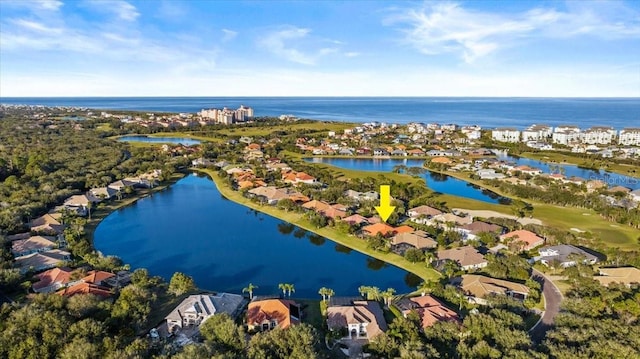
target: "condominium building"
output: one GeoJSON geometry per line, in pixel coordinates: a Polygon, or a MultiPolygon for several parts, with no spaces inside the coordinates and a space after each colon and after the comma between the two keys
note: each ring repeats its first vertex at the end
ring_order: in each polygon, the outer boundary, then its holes
{"type": "Polygon", "coordinates": [[[607,145],[611,143],[615,138],[617,134],[617,131],[611,127],[594,126],[584,132],[583,137],[583,143],[587,144],[596,145],[607,145]]]}
{"type": "Polygon", "coordinates": [[[552,127],[545,125],[533,124],[522,132],[522,137],[523,141],[544,141],[548,139],[552,136],[552,127]]]}
{"type": "Polygon", "coordinates": [[[619,138],[619,144],[623,145],[627,145],[640,146],[640,128],[625,128],[620,131],[619,138]]]}
{"type": "Polygon", "coordinates": [[[253,117],[254,113],[252,108],[242,105],[236,110],[232,110],[225,107],[222,109],[204,109],[199,112],[198,115],[203,118],[212,119],[215,123],[226,124],[230,124],[240,122],[244,122],[249,120],[253,117]]]}
{"type": "Polygon", "coordinates": [[[568,145],[579,142],[582,136],[580,128],[573,126],[567,125],[565,126],[559,126],[555,128],[552,137],[552,141],[557,144],[568,145]]]}
{"type": "Polygon", "coordinates": [[[492,139],[496,141],[503,142],[510,142],[514,143],[520,141],[520,131],[514,128],[497,128],[492,131],[492,139]]]}

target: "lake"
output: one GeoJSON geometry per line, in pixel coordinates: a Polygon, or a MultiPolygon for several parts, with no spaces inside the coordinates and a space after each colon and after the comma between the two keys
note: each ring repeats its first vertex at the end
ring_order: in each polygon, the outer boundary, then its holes
{"type": "Polygon", "coordinates": [[[94,246],[105,255],[117,255],[134,268],[147,268],[152,275],[159,275],[168,280],[177,270],[192,276],[200,288],[238,293],[250,282],[258,286],[255,295],[278,294],[278,283],[292,283],[295,287],[294,297],[307,298],[319,298],[318,289],[324,286],[331,288],[340,296],[358,295],[357,288],[362,285],[376,286],[384,290],[390,287],[400,293],[414,291],[420,280],[413,274],[360,253],[272,217],[255,211],[223,198],[210,178],[189,175],[166,190],[140,200],[135,204],[116,211],[103,220],[95,231],[94,246]]]}
{"type": "MultiPolygon", "coordinates": [[[[428,188],[441,193],[453,195],[491,203],[504,203],[506,199],[496,194],[469,183],[450,176],[432,172],[427,170],[422,177],[426,180],[428,188]]],[[[316,163],[323,163],[346,169],[365,171],[374,171],[391,172],[396,165],[404,165],[410,167],[422,167],[425,159],[373,159],[351,158],[307,158],[306,161],[316,163]]]]}
{"type": "Polygon", "coordinates": [[[181,144],[186,146],[190,146],[202,143],[201,141],[194,139],[189,138],[169,137],[152,137],[146,136],[132,135],[130,136],[124,136],[118,137],[117,141],[128,142],[135,142],[158,143],[168,143],[176,145],[181,144]]]}

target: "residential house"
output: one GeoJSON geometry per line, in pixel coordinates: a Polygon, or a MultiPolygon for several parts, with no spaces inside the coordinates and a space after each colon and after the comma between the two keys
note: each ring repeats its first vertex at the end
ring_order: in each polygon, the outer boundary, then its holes
{"type": "Polygon", "coordinates": [[[528,175],[532,176],[536,176],[542,174],[542,170],[537,168],[534,168],[524,165],[520,166],[517,166],[513,168],[508,172],[512,174],[513,174],[517,172],[528,175]]]}
{"type": "Polygon", "coordinates": [[[66,267],[59,268],[54,268],[41,273],[35,276],[40,280],[32,285],[32,289],[37,293],[50,293],[54,292],[72,282],[71,278],[72,270],[66,267]]]}
{"type": "Polygon", "coordinates": [[[191,326],[199,327],[201,324],[214,315],[224,313],[233,318],[236,318],[242,308],[244,299],[241,295],[225,293],[202,293],[204,294],[191,295],[185,299],[165,317],[169,333],[191,326]]]}
{"type": "Polygon", "coordinates": [[[116,191],[116,193],[121,192],[119,193],[124,193],[127,188],[132,188],[138,183],[127,179],[123,179],[114,182],[108,185],[108,188],[110,188],[116,191]]]}
{"type": "Polygon", "coordinates": [[[197,167],[205,167],[214,166],[215,164],[214,162],[208,159],[203,157],[199,157],[199,158],[192,160],[192,166],[197,167]]]}
{"type": "Polygon", "coordinates": [[[107,200],[112,198],[116,195],[118,191],[112,188],[108,187],[101,187],[97,188],[94,188],[89,190],[89,194],[98,199],[99,199],[99,201],[103,200],[107,200]]]}
{"type": "Polygon", "coordinates": [[[446,307],[441,301],[430,295],[418,296],[420,297],[402,298],[395,303],[397,307],[401,310],[405,318],[406,318],[409,313],[416,312],[419,316],[421,320],[421,324],[422,328],[427,328],[440,321],[456,322],[456,323],[460,322],[460,318],[456,312],[446,307]]]}
{"type": "Polygon", "coordinates": [[[481,179],[493,180],[494,179],[501,179],[507,177],[502,173],[498,173],[493,169],[481,169],[476,172],[476,173],[480,178],[481,179]]]}
{"type": "Polygon", "coordinates": [[[362,229],[363,233],[369,236],[375,236],[379,234],[383,236],[387,236],[391,235],[395,232],[395,228],[386,224],[387,223],[376,223],[363,227],[362,229]]]}
{"type": "Polygon", "coordinates": [[[307,202],[302,205],[302,208],[309,210],[312,210],[316,212],[320,212],[330,208],[330,204],[327,203],[323,201],[314,200],[310,200],[312,201],[307,202]]]}
{"type": "Polygon", "coordinates": [[[19,269],[22,275],[30,270],[37,272],[43,271],[55,267],[60,263],[71,259],[71,254],[65,251],[55,249],[50,251],[34,253],[17,258],[14,263],[14,266],[19,269]]]}
{"type": "Polygon", "coordinates": [[[517,299],[522,300],[526,299],[530,289],[525,285],[509,281],[478,275],[464,275],[453,280],[453,284],[459,286],[465,294],[470,302],[483,305],[487,304],[486,298],[493,295],[505,295],[517,299]]]}
{"type": "Polygon", "coordinates": [[[451,223],[455,226],[459,226],[469,224],[473,222],[473,217],[469,216],[464,217],[458,216],[452,213],[444,213],[439,215],[433,216],[431,221],[446,225],[447,223],[451,223]]]}
{"type": "Polygon", "coordinates": [[[417,157],[420,156],[424,156],[425,154],[425,152],[423,150],[419,149],[415,148],[417,149],[411,149],[407,151],[407,154],[411,156],[417,157]]]}
{"type": "Polygon", "coordinates": [[[482,233],[489,233],[500,234],[503,229],[501,226],[480,221],[475,221],[457,228],[462,235],[465,240],[474,240],[482,233]]]}
{"type": "Polygon", "coordinates": [[[380,148],[375,148],[373,151],[373,155],[376,156],[389,156],[390,154],[386,149],[380,148]]]}
{"type": "Polygon", "coordinates": [[[61,214],[46,214],[37,218],[30,222],[30,228],[31,232],[52,234],[53,235],[59,235],[63,234],[65,226],[60,222],[61,214]]]}
{"type": "Polygon", "coordinates": [[[283,174],[282,179],[286,183],[290,183],[294,185],[297,185],[301,183],[306,184],[312,185],[316,185],[321,184],[316,178],[304,172],[299,172],[291,171],[283,174]]]}
{"type": "Polygon", "coordinates": [[[581,138],[581,130],[576,126],[559,126],[554,129],[554,131],[552,135],[552,139],[553,143],[561,144],[567,146],[578,142],[581,138]]]}
{"type": "Polygon", "coordinates": [[[92,201],[84,194],[80,195],[74,195],[67,198],[63,204],[64,207],[69,210],[76,213],[81,216],[87,215],[88,211],[89,204],[92,201]]]}
{"type": "Polygon", "coordinates": [[[625,128],[619,132],[619,144],[629,146],[640,146],[640,128],[625,128]]]}
{"type": "Polygon", "coordinates": [[[640,284],[640,269],[633,267],[623,267],[619,268],[599,268],[599,275],[592,277],[597,281],[604,286],[608,286],[613,283],[619,283],[629,287],[634,284],[640,284]]]}
{"type": "Polygon", "coordinates": [[[24,239],[13,241],[11,250],[15,258],[35,253],[51,250],[57,247],[56,238],[48,236],[31,236],[31,237],[24,239]]]}
{"type": "Polygon", "coordinates": [[[560,244],[562,245],[551,246],[538,249],[539,257],[535,257],[534,260],[538,260],[542,263],[548,266],[555,266],[555,262],[563,268],[574,266],[578,260],[582,259],[583,264],[594,264],[599,260],[596,256],[589,253],[584,250],[572,245],[560,244]]]}
{"type": "Polygon", "coordinates": [[[110,297],[113,293],[110,289],[97,285],[91,283],[79,282],[79,283],[65,287],[61,290],[55,293],[68,298],[69,298],[75,295],[81,294],[85,295],[90,294],[104,298],[110,297]]]}
{"type": "Polygon", "coordinates": [[[437,251],[437,259],[441,261],[450,260],[457,262],[463,270],[481,269],[487,266],[488,262],[473,246],[465,246],[445,250],[437,251]]]}
{"type": "Polygon", "coordinates": [[[327,325],[330,331],[335,331],[346,330],[349,339],[372,339],[386,331],[387,327],[383,312],[378,302],[361,300],[354,298],[343,298],[335,297],[331,299],[327,309],[327,325]]]}
{"type": "Polygon", "coordinates": [[[544,244],[545,240],[534,233],[530,231],[526,230],[517,230],[505,234],[500,236],[501,241],[509,240],[520,244],[516,244],[521,248],[522,251],[527,251],[542,245],[544,244]]]}
{"type": "Polygon", "coordinates": [[[356,225],[369,224],[369,220],[365,217],[362,216],[358,214],[353,214],[353,215],[343,218],[342,217],[342,221],[346,222],[353,226],[354,225],[356,225]]]}
{"type": "Polygon", "coordinates": [[[615,138],[617,134],[617,131],[611,127],[595,126],[586,130],[583,134],[583,143],[587,144],[598,145],[609,145],[615,138]]]}
{"type": "Polygon", "coordinates": [[[355,200],[359,202],[362,201],[375,201],[379,200],[379,196],[378,192],[373,191],[365,192],[360,192],[352,190],[347,190],[344,195],[355,200]]]}
{"type": "Polygon", "coordinates": [[[545,141],[549,139],[552,135],[552,127],[546,125],[542,125],[534,124],[522,132],[522,137],[523,141],[545,141]]]}
{"type": "Polygon", "coordinates": [[[492,131],[492,140],[500,142],[508,142],[515,143],[520,141],[520,131],[514,128],[508,128],[497,128],[492,131]]]}
{"type": "Polygon", "coordinates": [[[402,256],[406,250],[410,248],[414,248],[423,250],[426,249],[432,249],[437,247],[438,243],[433,239],[428,237],[428,234],[422,231],[415,231],[408,233],[399,233],[394,236],[391,241],[392,249],[395,253],[400,253],[402,256]]]}
{"type": "Polygon", "coordinates": [[[422,205],[408,210],[407,213],[411,220],[418,223],[426,224],[426,220],[434,216],[442,214],[443,212],[435,208],[426,205],[422,205]]]}
{"type": "Polygon", "coordinates": [[[247,324],[250,331],[256,330],[261,331],[266,331],[278,327],[282,329],[286,329],[292,325],[300,324],[301,320],[301,309],[298,303],[291,300],[279,299],[255,299],[248,305],[247,316],[247,324]]]}

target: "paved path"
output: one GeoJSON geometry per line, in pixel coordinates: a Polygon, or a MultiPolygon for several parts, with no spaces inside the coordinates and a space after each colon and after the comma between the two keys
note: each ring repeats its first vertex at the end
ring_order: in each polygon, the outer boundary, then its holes
{"type": "Polygon", "coordinates": [[[542,293],[545,299],[545,310],[541,319],[529,332],[533,341],[536,343],[540,343],[544,338],[548,330],[553,326],[556,315],[560,312],[560,305],[563,298],[562,294],[560,291],[550,279],[542,273],[535,269],[533,269],[532,277],[542,285],[542,293]]]}
{"type": "Polygon", "coordinates": [[[474,217],[488,218],[493,217],[514,219],[524,225],[529,224],[536,224],[541,225],[542,223],[539,219],[531,218],[519,218],[515,216],[511,215],[504,214],[499,212],[488,210],[474,210],[458,208],[454,208],[453,211],[458,212],[456,211],[467,213],[474,217]]]}

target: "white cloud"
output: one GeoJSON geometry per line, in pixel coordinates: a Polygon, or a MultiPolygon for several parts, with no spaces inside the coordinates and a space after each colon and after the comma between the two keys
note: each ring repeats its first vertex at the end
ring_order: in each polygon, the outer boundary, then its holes
{"type": "Polygon", "coordinates": [[[222,29],[223,35],[222,40],[223,42],[227,42],[232,40],[239,34],[237,33],[239,32],[228,29],[222,29]]]}
{"type": "Polygon", "coordinates": [[[624,16],[613,19],[605,17],[602,12],[595,11],[591,6],[592,1],[582,2],[583,6],[565,11],[551,9],[535,8],[523,13],[508,14],[465,9],[461,4],[446,2],[430,3],[418,9],[405,9],[387,18],[383,23],[387,25],[399,25],[404,35],[404,41],[423,53],[430,55],[449,53],[459,54],[467,63],[471,63],[504,47],[515,45],[516,41],[525,37],[539,36],[557,38],[585,35],[607,38],[640,36],[640,24],[638,11],[627,9],[624,16]]]}
{"type": "MultiPolygon", "coordinates": [[[[307,65],[314,65],[322,57],[339,52],[338,47],[326,47],[314,48],[314,45],[322,44],[328,42],[324,39],[310,37],[311,30],[307,28],[301,28],[293,26],[286,26],[269,33],[259,41],[259,45],[268,51],[281,58],[294,62],[307,65]]],[[[340,43],[332,39],[331,43],[335,45],[340,43]]]]}
{"type": "Polygon", "coordinates": [[[88,7],[97,11],[111,14],[115,15],[118,19],[129,22],[135,21],[140,15],[136,7],[128,2],[123,0],[92,0],[85,3],[88,7]]]}
{"type": "Polygon", "coordinates": [[[347,57],[351,58],[360,56],[362,54],[358,52],[346,52],[344,55],[347,57]]]}
{"type": "Polygon", "coordinates": [[[27,8],[34,12],[49,11],[56,11],[64,5],[62,1],[56,0],[10,0],[0,2],[0,5],[9,7],[20,8],[27,8]]]}

